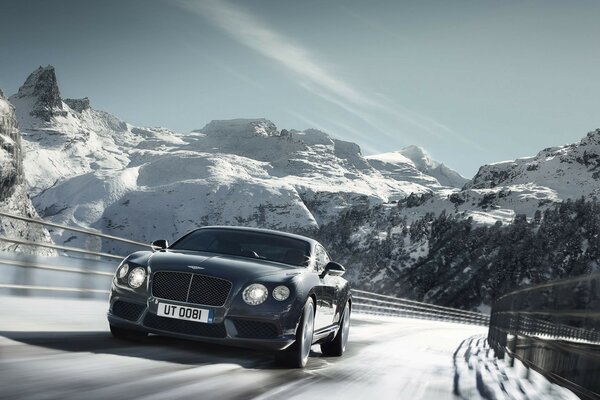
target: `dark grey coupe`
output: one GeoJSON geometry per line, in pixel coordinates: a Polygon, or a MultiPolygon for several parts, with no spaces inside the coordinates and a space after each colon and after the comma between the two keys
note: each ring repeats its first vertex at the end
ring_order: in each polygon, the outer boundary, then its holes
{"type": "Polygon", "coordinates": [[[234,227],[205,227],[190,232],[169,246],[165,240],[154,241],[152,245],[154,252],[144,251],[134,253],[125,258],[116,271],[112,284],[108,317],[112,334],[121,339],[140,339],[151,333],[277,351],[280,359],[291,367],[305,367],[312,344],[319,344],[325,356],[340,356],[344,353],[348,339],[351,305],[351,296],[348,282],[342,278],[345,269],[339,264],[332,262],[323,246],[316,241],[302,236],[268,230],[234,227]]]}

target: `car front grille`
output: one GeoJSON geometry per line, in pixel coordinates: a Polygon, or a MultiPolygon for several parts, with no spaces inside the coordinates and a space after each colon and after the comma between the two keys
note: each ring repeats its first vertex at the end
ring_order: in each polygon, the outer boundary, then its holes
{"type": "Polygon", "coordinates": [[[226,332],[224,324],[209,324],[176,319],[163,317],[153,314],[149,312],[144,319],[144,324],[146,327],[156,329],[162,331],[177,333],[204,337],[219,338],[226,338],[226,332]]]}
{"type": "Polygon", "coordinates": [[[244,319],[232,319],[233,322],[237,331],[237,336],[242,338],[265,339],[272,339],[278,337],[278,330],[276,326],[272,323],[268,322],[248,320],[244,319]]]}
{"type": "Polygon", "coordinates": [[[113,316],[114,315],[127,320],[134,321],[138,320],[144,310],[146,306],[144,305],[132,303],[120,300],[114,302],[112,309],[113,316]]]}
{"type": "Polygon", "coordinates": [[[153,274],[152,289],[152,293],[155,297],[164,299],[210,306],[220,307],[224,305],[229,295],[232,286],[231,282],[224,279],[203,275],[184,272],[159,271],[153,274]]]}

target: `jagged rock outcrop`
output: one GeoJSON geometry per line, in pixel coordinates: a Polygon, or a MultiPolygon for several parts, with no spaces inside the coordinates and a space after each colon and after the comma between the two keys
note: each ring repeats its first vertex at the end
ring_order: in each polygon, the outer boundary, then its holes
{"type": "Polygon", "coordinates": [[[29,116],[41,119],[48,122],[54,117],[59,116],[66,116],[66,112],[63,108],[63,104],[56,78],[54,67],[50,65],[46,67],[40,67],[31,74],[20,88],[17,94],[11,96],[10,101],[14,104],[18,102],[27,102],[29,106],[29,116]]]}
{"type": "MultiPolygon", "coordinates": [[[[27,194],[27,189],[24,183],[23,162],[23,156],[20,136],[17,125],[17,121],[12,107],[5,97],[0,92],[0,211],[33,218],[38,216],[27,194]]],[[[47,231],[41,227],[5,217],[0,217],[0,235],[10,238],[50,243],[50,237],[47,231]]],[[[52,254],[52,251],[13,244],[0,240],[0,250],[17,251],[36,254],[52,254]]]]}
{"type": "Polygon", "coordinates": [[[90,106],[90,102],[89,98],[85,97],[81,99],[64,99],[64,102],[73,110],[79,113],[80,113],[91,108],[90,106]]]}
{"type": "Polygon", "coordinates": [[[23,183],[24,176],[23,173],[23,158],[21,150],[21,140],[13,110],[11,106],[1,93],[0,95],[0,201],[4,200],[13,195],[16,186],[23,183]]]}

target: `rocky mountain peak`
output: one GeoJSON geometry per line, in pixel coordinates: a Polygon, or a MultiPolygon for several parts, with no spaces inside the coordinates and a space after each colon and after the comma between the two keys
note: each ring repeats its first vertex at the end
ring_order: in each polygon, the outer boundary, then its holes
{"type": "Polygon", "coordinates": [[[30,115],[48,121],[54,116],[64,114],[62,101],[57,81],[54,67],[50,65],[44,67],[40,67],[31,73],[15,95],[10,98],[11,102],[19,100],[29,100],[33,103],[30,115]]]}
{"type": "Polygon", "coordinates": [[[561,146],[545,148],[535,156],[489,164],[482,166],[472,180],[465,187],[469,189],[514,188],[515,185],[522,185],[534,182],[549,189],[560,199],[575,199],[583,195],[597,195],[600,191],[600,187],[597,183],[600,179],[600,128],[590,132],[578,142],[561,146]]]}
{"type": "Polygon", "coordinates": [[[54,67],[50,65],[46,67],[41,67],[41,66],[31,73],[23,84],[19,89],[17,95],[19,97],[35,97],[44,102],[50,106],[60,106],[61,98],[54,67]]]}
{"type": "Polygon", "coordinates": [[[404,156],[409,159],[414,163],[415,167],[423,172],[427,172],[427,170],[434,168],[440,165],[440,163],[432,159],[426,151],[422,147],[414,145],[410,145],[399,150],[398,153],[404,156]]]}
{"type": "Polygon", "coordinates": [[[410,145],[397,152],[413,162],[414,166],[422,173],[435,177],[441,185],[446,186],[459,188],[463,187],[468,180],[458,173],[445,165],[435,160],[422,148],[418,146],[410,145]]]}
{"type": "Polygon", "coordinates": [[[88,97],[83,97],[85,98],[77,99],[64,99],[64,101],[69,107],[75,111],[80,113],[85,110],[90,109],[90,101],[88,97]]]}
{"type": "Polygon", "coordinates": [[[212,136],[235,136],[239,138],[263,136],[262,137],[276,136],[280,135],[274,123],[266,119],[260,118],[262,119],[243,119],[221,120],[213,120],[203,128],[194,132],[200,132],[212,136]]]}
{"type": "Polygon", "coordinates": [[[596,129],[596,130],[589,132],[580,142],[582,146],[599,145],[600,143],[600,129],[596,129]]]}

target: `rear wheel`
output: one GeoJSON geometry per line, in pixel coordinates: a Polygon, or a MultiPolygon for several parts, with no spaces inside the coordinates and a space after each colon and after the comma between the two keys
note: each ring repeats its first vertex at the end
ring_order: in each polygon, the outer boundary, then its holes
{"type": "Polygon", "coordinates": [[[285,365],[294,368],[303,368],[306,366],[312,345],[314,329],[314,302],[312,298],[309,298],[304,306],[296,334],[296,342],[288,349],[279,354],[279,360],[285,365]]]}
{"type": "Polygon", "coordinates": [[[147,333],[139,331],[113,326],[111,323],[110,329],[112,336],[117,339],[123,340],[134,341],[138,341],[142,340],[147,337],[147,333]]]}
{"type": "Polygon", "coordinates": [[[349,302],[347,302],[343,313],[340,322],[340,327],[336,335],[332,341],[325,343],[321,344],[321,350],[324,356],[342,356],[345,351],[347,344],[349,332],[351,307],[349,302]]]}

